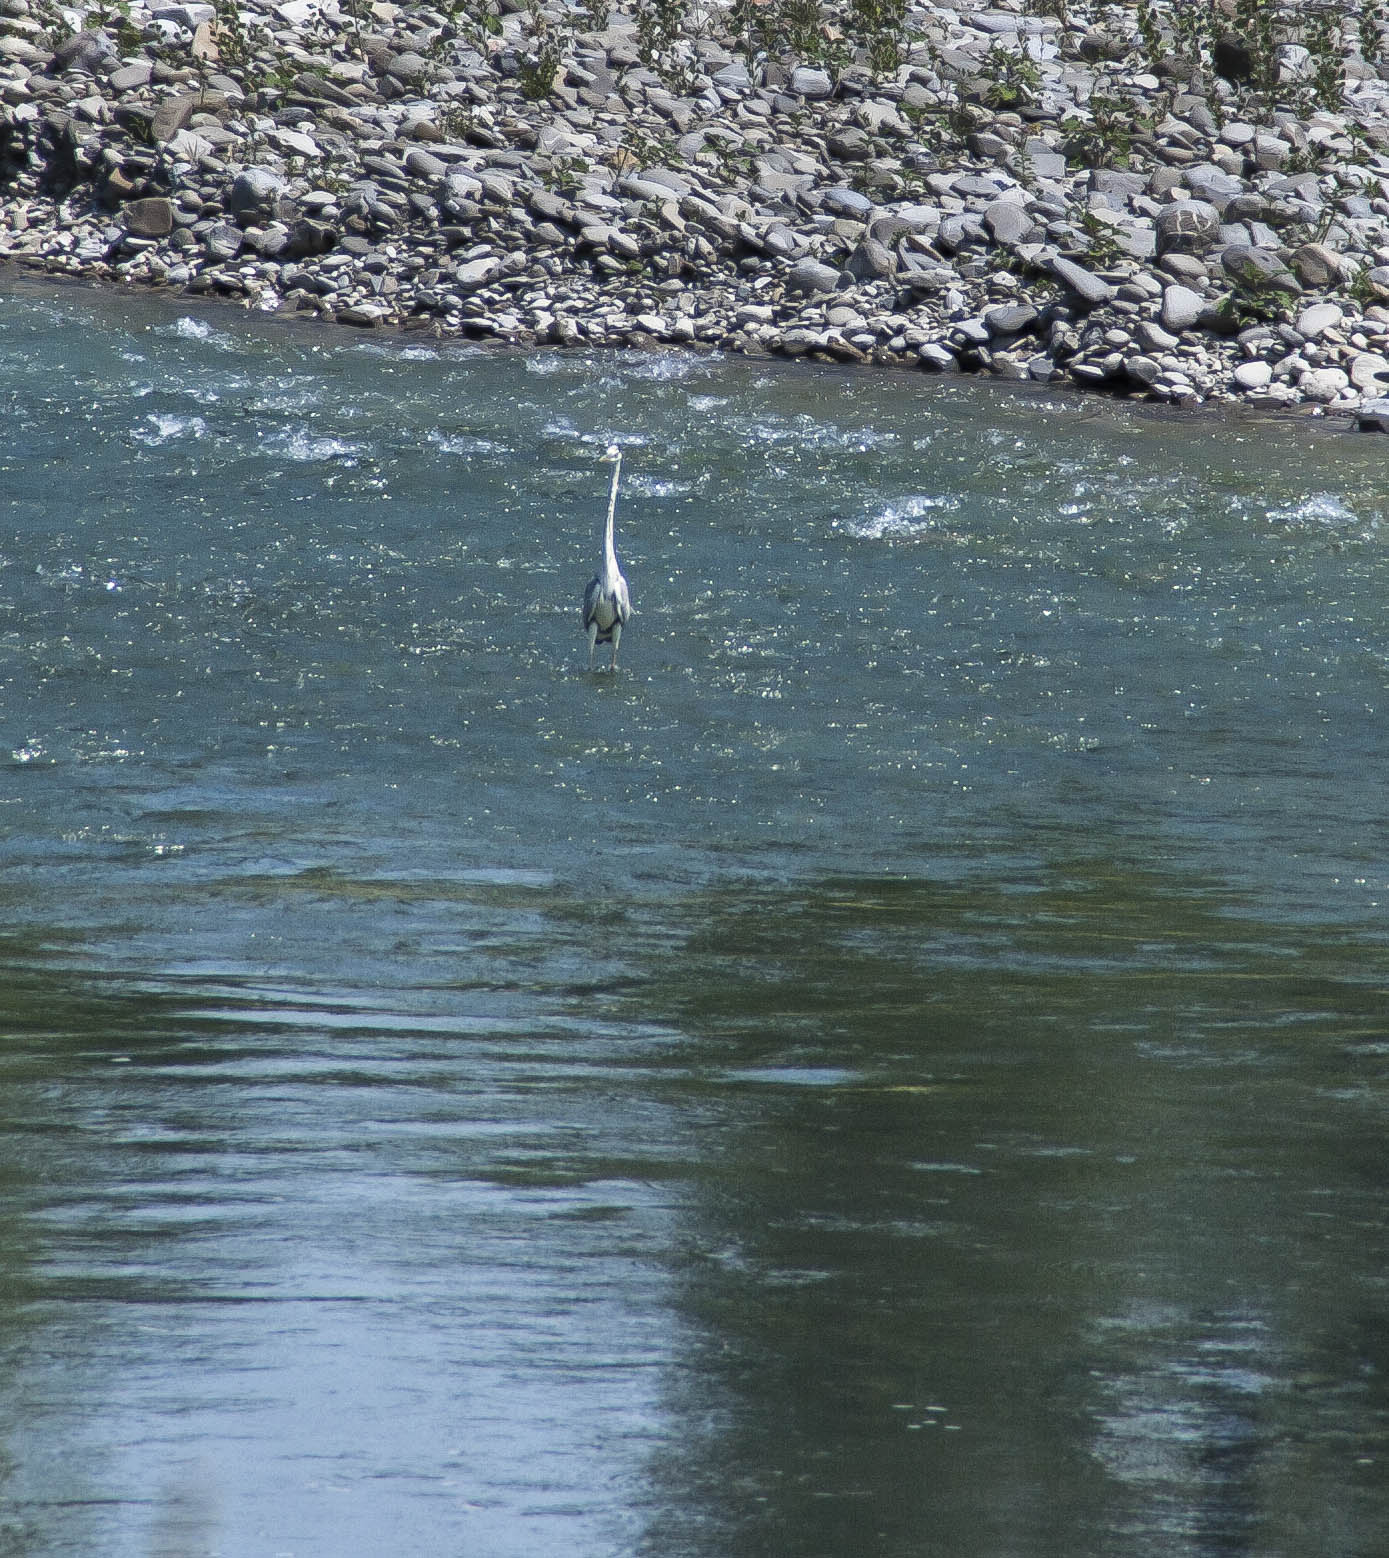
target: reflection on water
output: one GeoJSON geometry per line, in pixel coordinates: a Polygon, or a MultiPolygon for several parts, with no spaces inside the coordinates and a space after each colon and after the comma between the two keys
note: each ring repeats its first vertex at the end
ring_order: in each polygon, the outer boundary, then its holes
{"type": "Polygon", "coordinates": [[[0,1554],[395,1554],[1151,1558],[1381,1554],[1388,1546],[1384,1207],[1386,1011],[1382,474],[1375,450],[1214,421],[1189,425],[968,387],[677,358],[498,357],[417,344],[399,350],[63,295],[0,304],[0,377],[14,412],[0,568],[0,1079],[0,1498],[0,1554]],[[576,617],[605,493],[594,455],[614,436],[630,451],[621,545],[638,606],[624,674],[589,676],[576,617]]]}

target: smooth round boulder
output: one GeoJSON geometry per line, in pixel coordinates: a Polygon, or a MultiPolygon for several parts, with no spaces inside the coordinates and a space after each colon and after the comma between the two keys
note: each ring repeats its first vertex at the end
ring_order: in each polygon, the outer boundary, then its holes
{"type": "Polygon", "coordinates": [[[1213,246],[1219,237],[1221,225],[1220,216],[1215,207],[1205,201],[1187,200],[1175,202],[1163,208],[1155,220],[1156,252],[1159,257],[1172,253],[1203,254],[1213,246]]]}
{"type": "Polygon", "coordinates": [[[792,266],[787,278],[788,290],[810,294],[833,292],[839,288],[842,273],[832,267],[812,259],[803,259],[792,266]]]}
{"type": "Polygon", "coordinates": [[[285,180],[275,171],[259,166],[251,166],[240,171],[233,180],[227,195],[227,210],[234,219],[241,222],[248,222],[272,212],[276,203],[286,188],[285,180]]]}

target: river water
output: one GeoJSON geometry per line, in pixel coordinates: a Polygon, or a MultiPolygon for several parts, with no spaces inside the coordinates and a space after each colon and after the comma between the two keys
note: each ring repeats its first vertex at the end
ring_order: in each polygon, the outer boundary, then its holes
{"type": "Polygon", "coordinates": [[[4,527],[0,531],[0,1554],[561,1558],[1309,1558],[1389,1552],[1389,1271],[1385,1199],[1388,1055],[1389,443],[1284,423],[1187,418],[958,382],[678,356],[517,355],[366,337],[76,290],[13,290],[0,301],[4,527]],[[637,608],[616,674],[587,670],[577,602],[596,560],[613,440],[626,452],[617,537],[637,608]]]}

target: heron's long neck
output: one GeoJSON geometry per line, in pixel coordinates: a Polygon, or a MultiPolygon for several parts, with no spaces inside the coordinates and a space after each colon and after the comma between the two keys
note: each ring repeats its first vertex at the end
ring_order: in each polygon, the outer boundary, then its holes
{"type": "Polygon", "coordinates": [[[614,532],[615,511],[621,463],[620,458],[615,461],[605,524],[603,560],[605,572],[609,575],[614,575],[619,571],[615,549],[614,532]]]}

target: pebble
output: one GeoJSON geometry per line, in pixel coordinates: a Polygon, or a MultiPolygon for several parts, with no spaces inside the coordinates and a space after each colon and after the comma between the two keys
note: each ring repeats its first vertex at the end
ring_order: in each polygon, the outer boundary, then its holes
{"type": "MultiPolygon", "coordinates": [[[[0,134],[10,174],[0,193],[0,257],[68,274],[237,297],[250,306],[309,310],[356,329],[416,329],[516,342],[688,345],[1092,386],[1181,405],[1244,398],[1355,413],[1366,429],[1389,429],[1389,159],[1389,82],[1355,71],[1340,116],[1260,115],[1179,84],[1151,133],[1136,133],[1125,167],[1088,166],[1065,127],[1097,90],[1156,101],[1172,80],[1114,27],[1085,33],[1028,4],[981,11],[926,3],[913,8],[901,69],[876,78],[862,61],[747,60],[712,12],[677,72],[647,68],[636,22],[613,11],[603,32],[552,0],[502,5],[502,36],[478,42],[428,10],[376,3],[349,29],[319,0],[244,0],[239,36],[215,34],[219,10],[201,0],[132,0],[129,28],[80,30],[54,0],[9,0],[26,25],[0,41],[0,134]],[[942,68],[968,81],[993,50],[1026,41],[1038,80],[1025,113],[966,96],[970,127],[955,136],[942,114],[942,68]],[[559,54],[552,88],[536,94],[517,69],[537,57],[538,28],[559,54]]],[[[831,0],[821,20],[852,36],[849,0],[831,0]]]]}
{"type": "Polygon", "coordinates": [[[1231,376],[1234,383],[1243,390],[1254,391],[1264,389],[1272,380],[1273,370],[1267,362],[1256,360],[1239,364],[1234,369],[1231,376]]]}
{"type": "Polygon", "coordinates": [[[1174,283],[1165,288],[1162,299],[1160,321],[1163,328],[1178,335],[1196,325],[1208,306],[1207,300],[1199,293],[1186,286],[1174,283]]]}

